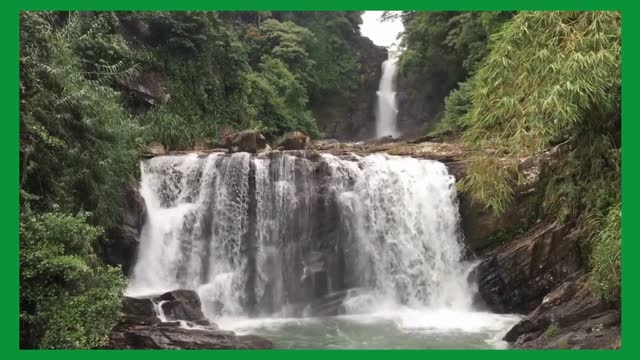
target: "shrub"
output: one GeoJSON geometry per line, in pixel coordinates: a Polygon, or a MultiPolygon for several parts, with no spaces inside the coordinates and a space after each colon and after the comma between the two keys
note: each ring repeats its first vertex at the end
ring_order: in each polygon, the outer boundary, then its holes
{"type": "Polygon", "coordinates": [[[111,329],[118,319],[122,295],[125,284],[121,271],[117,268],[102,265],[95,254],[92,246],[103,231],[86,223],[87,214],[69,215],[58,213],[49,213],[34,215],[27,211],[21,215],[20,228],[20,306],[21,348],[72,348],[76,349],[97,347],[106,343],[111,329]]]}
{"type": "Polygon", "coordinates": [[[609,301],[614,301],[620,297],[621,264],[621,204],[619,203],[610,209],[607,215],[601,218],[597,222],[601,228],[591,240],[592,245],[591,258],[590,260],[592,269],[591,278],[591,286],[594,293],[609,301]]]}

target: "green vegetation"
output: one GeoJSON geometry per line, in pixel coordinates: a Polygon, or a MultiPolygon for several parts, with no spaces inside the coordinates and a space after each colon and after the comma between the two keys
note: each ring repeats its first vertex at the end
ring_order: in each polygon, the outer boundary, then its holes
{"type": "MultiPolygon", "coordinates": [[[[467,96],[469,85],[465,83],[475,71],[478,65],[487,55],[490,36],[513,16],[513,12],[406,12],[401,15],[405,28],[402,44],[407,49],[400,55],[399,68],[402,75],[422,87],[426,84],[438,84],[424,101],[429,103],[430,107],[436,109],[434,117],[425,128],[432,136],[445,137],[461,130],[457,119],[469,107],[467,96]]],[[[420,89],[403,89],[403,91],[419,91],[420,89]]]]}
{"type": "MultiPolygon", "coordinates": [[[[258,129],[272,140],[293,129],[320,136],[310,108],[328,98],[340,99],[340,106],[350,103],[358,85],[358,52],[360,12],[23,12],[20,17],[20,144],[21,346],[32,348],[92,348],[102,346],[117,318],[124,281],[119,269],[103,264],[96,255],[104,244],[120,235],[124,188],[138,176],[138,156],[145,145],[157,142],[171,149],[189,146],[196,140],[213,140],[221,128],[258,129]]],[[[526,180],[520,160],[547,153],[544,211],[547,216],[575,224],[585,239],[592,267],[592,289],[606,300],[617,301],[620,293],[621,154],[620,135],[620,14],[615,12],[403,12],[406,50],[400,58],[400,71],[415,84],[438,84],[424,101],[429,103],[438,121],[429,120],[426,129],[439,138],[457,136],[474,154],[461,188],[499,212],[512,200],[514,188],[526,180]]],[[[525,225],[496,235],[496,242],[518,233],[525,225]]]]}
{"type": "Polygon", "coordinates": [[[527,181],[520,160],[551,150],[545,205],[546,213],[564,222],[574,221],[586,239],[593,236],[591,255],[595,290],[607,298],[615,297],[619,287],[619,265],[620,231],[620,14],[615,12],[524,12],[518,14],[493,36],[490,52],[479,66],[466,91],[470,100],[468,108],[456,107],[465,113],[457,119],[462,126],[462,140],[469,148],[479,150],[471,160],[468,176],[463,179],[461,188],[499,212],[511,201],[514,187],[527,181]],[[484,150],[489,148],[501,156],[487,156],[484,150]]]}
{"type": "MultiPolygon", "coordinates": [[[[620,156],[620,14],[615,12],[412,12],[401,14],[405,27],[403,42],[407,49],[400,58],[400,70],[406,77],[422,79],[417,83],[439,83],[438,91],[425,100],[440,111],[424,128],[432,137],[443,139],[459,138],[470,150],[478,150],[470,164],[468,176],[462,180],[460,188],[499,213],[512,201],[514,189],[527,180],[521,161],[548,152],[549,162],[546,166],[544,213],[563,222],[573,222],[580,229],[586,250],[591,260],[593,289],[605,299],[614,300],[619,296],[620,276],[620,156]],[[486,156],[486,148],[500,156],[486,156]]],[[[503,241],[512,234],[513,228],[494,235],[494,241],[503,241]]]]}
{"type": "Polygon", "coordinates": [[[120,270],[103,264],[95,255],[108,242],[121,236],[125,187],[138,176],[139,154],[146,144],[160,143],[170,150],[190,146],[195,140],[214,140],[220,128],[258,129],[268,137],[275,138],[289,131],[300,130],[312,136],[320,136],[310,110],[310,102],[329,93],[340,94],[347,102],[355,88],[356,53],[353,45],[359,35],[360,12],[22,12],[20,18],[20,156],[21,248],[21,345],[30,348],[91,348],[103,345],[117,317],[124,284],[120,270]]]}
{"type": "Polygon", "coordinates": [[[550,337],[552,337],[556,335],[558,331],[558,327],[554,325],[550,325],[544,332],[545,336],[550,337]]]}
{"type": "Polygon", "coordinates": [[[591,280],[591,286],[593,290],[607,300],[612,301],[619,300],[620,292],[621,264],[621,208],[619,204],[612,207],[606,217],[597,219],[596,224],[600,229],[591,240],[593,247],[591,254],[592,273],[591,280]]]}
{"type": "Polygon", "coordinates": [[[81,214],[74,216],[55,213],[34,214],[27,210],[21,217],[20,226],[20,280],[21,288],[20,307],[21,347],[56,348],[92,348],[102,345],[107,339],[111,329],[118,318],[121,305],[121,295],[125,285],[125,281],[121,271],[114,267],[102,266],[91,247],[103,231],[86,223],[86,215],[81,214]]]}

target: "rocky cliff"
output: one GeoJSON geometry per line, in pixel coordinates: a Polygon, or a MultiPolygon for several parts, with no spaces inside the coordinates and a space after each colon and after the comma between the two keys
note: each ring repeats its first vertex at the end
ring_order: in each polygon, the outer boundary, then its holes
{"type": "Polygon", "coordinates": [[[587,265],[582,258],[580,246],[581,242],[571,224],[562,225],[556,222],[541,222],[525,234],[509,241],[485,254],[482,261],[476,270],[479,292],[490,311],[527,314],[524,318],[503,337],[513,348],[534,349],[542,348],[557,349],[588,349],[619,348],[621,332],[619,304],[610,304],[595,296],[590,289],[587,272],[587,265]]]}
{"type": "Polygon", "coordinates": [[[388,57],[386,48],[375,45],[369,38],[359,37],[355,44],[355,49],[358,54],[358,60],[356,66],[357,89],[352,97],[345,97],[338,95],[328,95],[312,101],[311,109],[320,130],[326,138],[335,138],[341,140],[360,140],[372,138],[375,133],[375,110],[377,98],[376,94],[381,76],[381,64],[388,57]]]}

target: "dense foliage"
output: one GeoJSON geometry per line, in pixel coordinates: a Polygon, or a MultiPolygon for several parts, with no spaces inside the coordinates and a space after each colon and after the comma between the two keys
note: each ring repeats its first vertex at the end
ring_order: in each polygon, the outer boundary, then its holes
{"type": "Polygon", "coordinates": [[[56,28],[60,19],[52,14],[21,13],[21,72],[20,87],[21,95],[20,120],[21,190],[23,199],[28,200],[34,210],[46,210],[56,206],[62,211],[75,212],[83,209],[90,211],[106,225],[115,224],[119,219],[120,207],[114,203],[127,180],[136,175],[139,127],[122,107],[119,94],[110,87],[113,80],[133,75],[134,69],[122,61],[121,54],[126,51],[122,39],[109,34],[107,16],[101,16],[88,23],[77,17],[71,18],[63,29],[56,28]],[[80,54],[97,57],[96,46],[110,56],[91,61],[80,54]]]}
{"type": "MultiPolygon", "coordinates": [[[[405,28],[401,44],[405,49],[399,60],[400,71],[403,76],[413,80],[412,83],[421,84],[435,84],[433,95],[422,100],[431,102],[431,107],[438,109],[436,133],[457,130],[456,121],[462,107],[466,106],[466,91],[468,87],[464,82],[475,70],[477,66],[487,55],[490,35],[497,31],[503,23],[513,16],[513,12],[449,12],[406,12],[401,15],[405,28]]],[[[432,131],[435,127],[427,127],[427,131],[432,131]]],[[[401,89],[406,92],[413,89],[401,89]]]]}
{"type": "Polygon", "coordinates": [[[125,283],[122,273],[118,268],[102,266],[95,254],[92,247],[102,230],[87,224],[85,215],[70,216],[59,213],[32,214],[28,211],[20,217],[20,280],[21,288],[20,307],[21,347],[54,348],[93,348],[104,344],[119,315],[121,304],[121,296],[125,283]]]}
{"type": "Polygon", "coordinates": [[[592,237],[592,258],[594,289],[607,298],[615,297],[619,287],[620,215],[620,85],[620,14],[615,12],[524,12],[518,14],[493,37],[491,51],[478,69],[466,91],[470,100],[466,108],[458,107],[464,130],[461,138],[469,148],[479,150],[470,163],[469,174],[463,181],[463,188],[499,212],[511,199],[514,187],[528,180],[521,166],[522,160],[551,149],[550,177],[546,190],[545,208],[548,214],[556,216],[560,221],[574,221],[586,237],[592,237]],[[484,150],[491,148],[497,156],[488,156],[484,150]]]}

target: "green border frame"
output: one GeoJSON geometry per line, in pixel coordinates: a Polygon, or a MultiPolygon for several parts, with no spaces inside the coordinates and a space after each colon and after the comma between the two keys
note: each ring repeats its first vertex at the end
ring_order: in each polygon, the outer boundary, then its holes
{"type": "MultiPolygon", "coordinates": [[[[332,10],[615,10],[622,11],[623,26],[622,103],[630,105],[622,107],[623,143],[627,144],[622,160],[627,165],[622,177],[623,203],[624,214],[630,219],[640,212],[635,202],[638,198],[638,183],[640,171],[632,165],[632,159],[639,159],[640,146],[634,143],[633,133],[640,134],[640,126],[636,119],[640,117],[640,112],[633,101],[640,96],[639,81],[640,15],[637,10],[640,2],[616,0],[601,1],[593,0],[539,0],[535,1],[481,0],[268,0],[107,0],[101,1],[63,0],[25,0],[1,2],[0,24],[3,40],[1,89],[0,97],[3,120],[0,124],[0,154],[4,155],[4,173],[0,178],[1,199],[0,204],[0,224],[4,237],[1,243],[0,262],[4,294],[0,299],[3,314],[0,335],[3,353],[23,358],[49,357],[58,358],[83,358],[88,356],[104,359],[116,356],[129,358],[140,357],[158,359],[173,359],[178,354],[203,359],[212,357],[229,358],[264,357],[274,359],[296,359],[300,356],[320,359],[330,354],[322,350],[212,350],[179,352],[142,350],[19,350],[19,256],[18,226],[19,220],[18,168],[19,128],[19,15],[20,10],[332,10]]],[[[538,359],[542,356],[554,358],[599,359],[603,356],[617,358],[640,354],[635,338],[640,334],[638,322],[640,311],[634,305],[638,299],[638,290],[632,286],[639,269],[632,256],[639,248],[640,223],[631,220],[623,223],[623,302],[623,338],[621,350],[585,350],[581,351],[553,350],[429,350],[332,350],[330,355],[345,359],[349,357],[386,359],[397,356],[409,359],[423,359],[430,356],[462,358],[499,359],[515,356],[521,359],[538,359]]]]}

